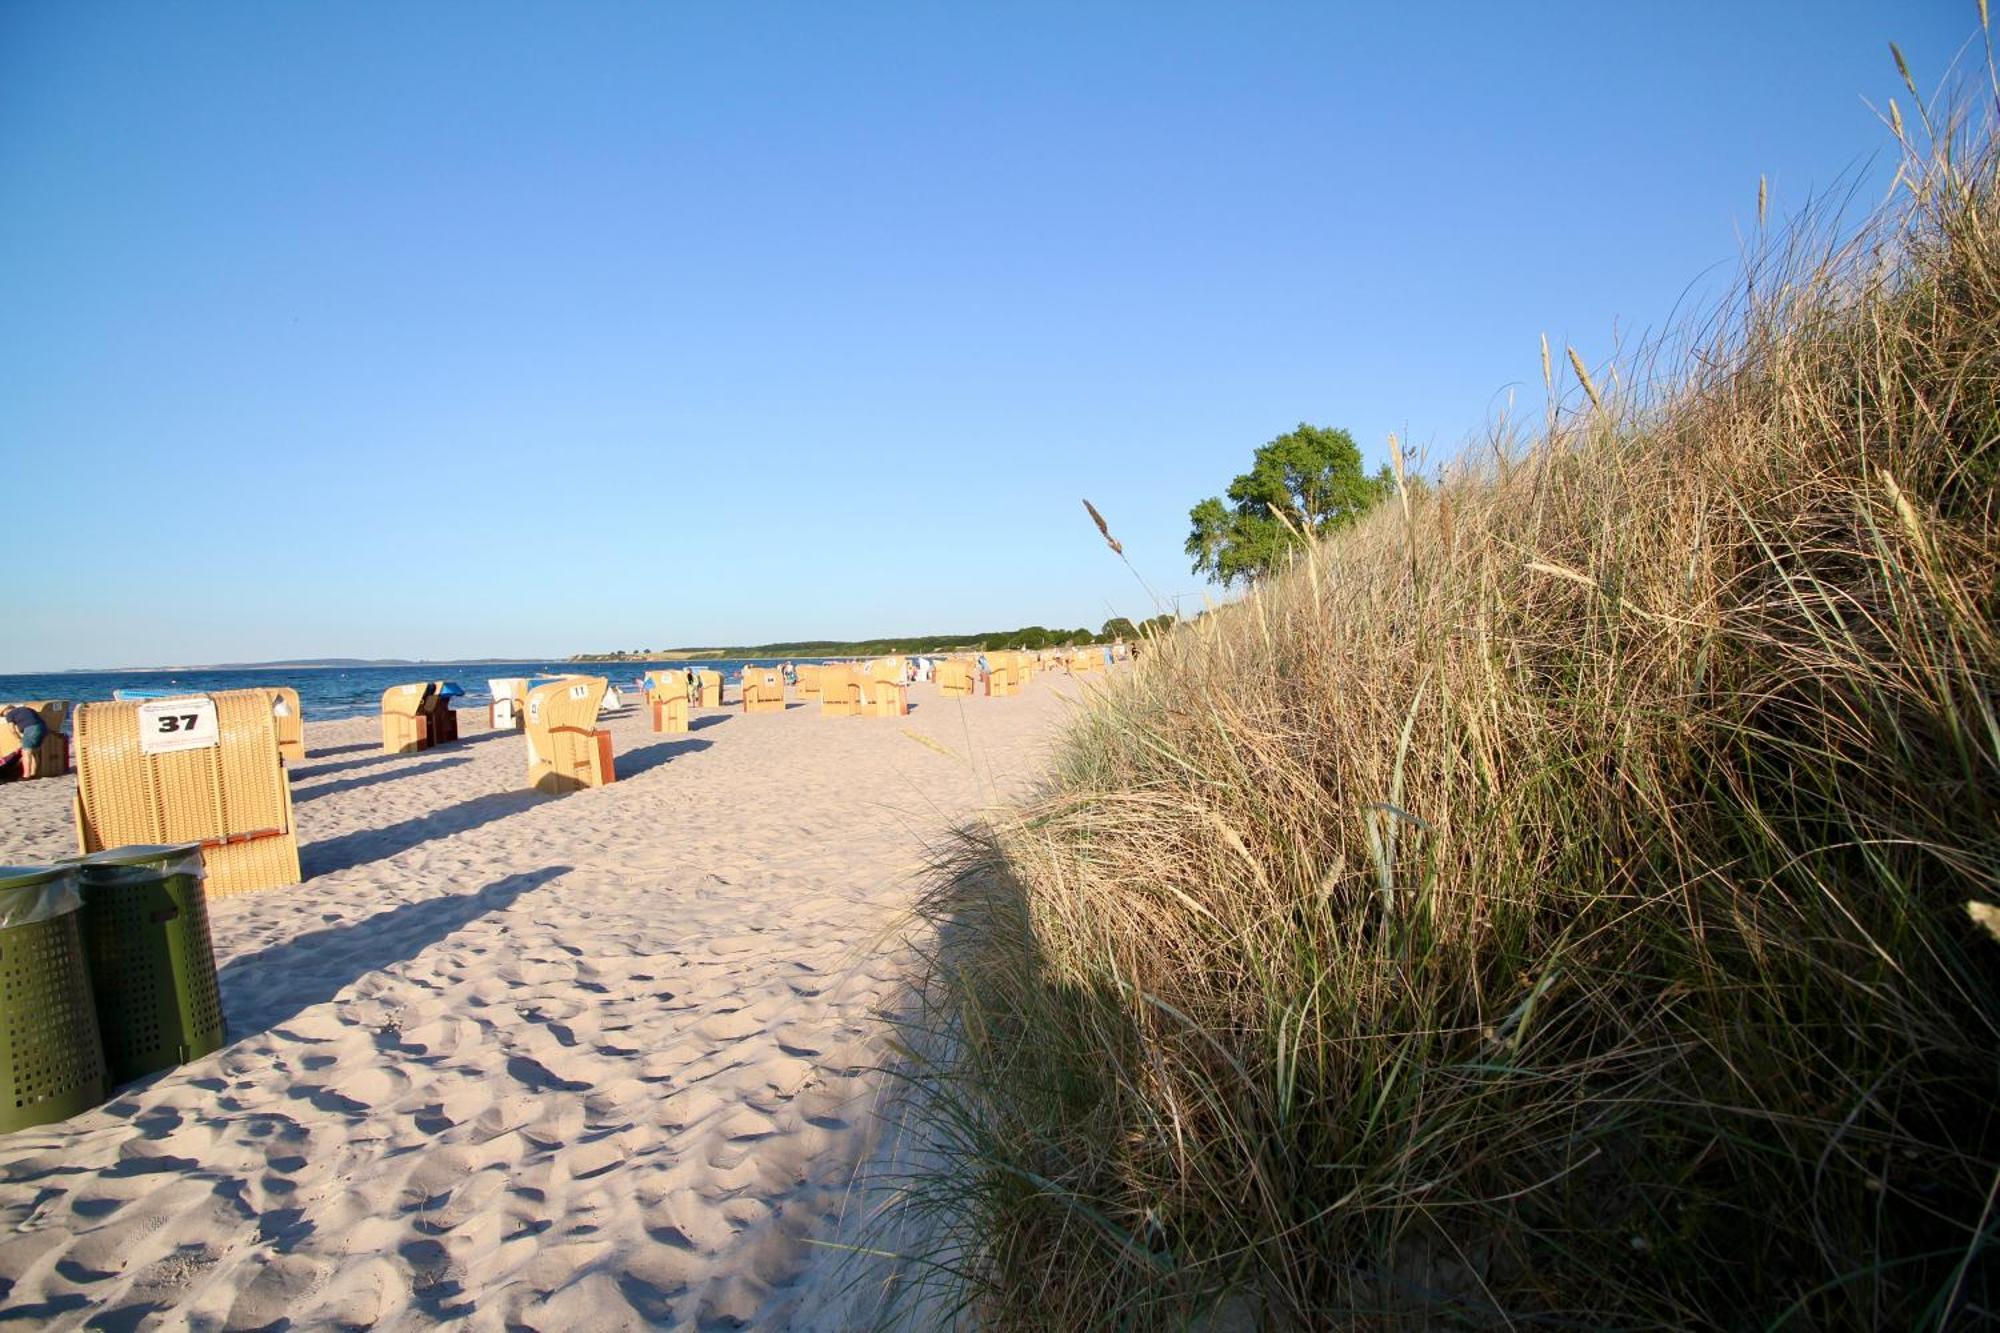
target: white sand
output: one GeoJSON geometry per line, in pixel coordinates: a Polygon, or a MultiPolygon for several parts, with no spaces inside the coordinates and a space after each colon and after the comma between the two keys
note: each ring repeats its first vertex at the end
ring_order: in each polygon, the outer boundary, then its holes
{"type": "MultiPolygon", "coordinates": [[[[524,741],[463,712],[464,741],[413,756],[382,756],[374,718],[308,726],[312,755],[293,774],[306,883],[212,904],[230,1042],[220,1053],[125,1088],[99,1111],[0,1138],[0,1313],[41,1326],[122,1328],[395,1327],[463,1320],[472,1328],[587,1331],[652,1326],[831,1326],[845,1321],[840,1269],[806,1240],[837,1235],[855,1167],[872,1149],[885,1053],[878,1013],[897,1002],[910,961],[907,910],[925,842],[1029,778],[1074,682],[1043,677],[1017,699],[948,701],[919,686],[907,719],[827,719],[798,706],[781,715],[699,710],[689,736],[652,736],[638,707],[611,717],[621,781],[561,798],[525,792],[524,741]]],[[[71,778],[0,785],[0,862],[32,862],[72,853],[71,778]]]]}

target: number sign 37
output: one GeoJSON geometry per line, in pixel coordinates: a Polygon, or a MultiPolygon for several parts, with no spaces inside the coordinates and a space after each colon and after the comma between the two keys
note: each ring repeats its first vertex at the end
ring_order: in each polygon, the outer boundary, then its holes
{"type": "Polygon", "coordinates": [[[162,753],[216,746],[220,740],[214,700],[205,696],[143,702],[138,709],[141,751],[147,753],[162,753]]]}

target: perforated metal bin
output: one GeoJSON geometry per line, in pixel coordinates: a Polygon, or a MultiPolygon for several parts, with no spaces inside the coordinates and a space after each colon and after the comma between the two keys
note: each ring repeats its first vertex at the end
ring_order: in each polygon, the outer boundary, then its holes
{"type": "Polygon", "coordinates": [[[102,1103],[108,1092],[106,1068],[80,929],[80,902],[74,869],[59,867],[0,867],[0,1133],[64,1119],[102,1103]]]}
{"type": "Polygon", "coordinates": [[[224,1026],[206,904],[200,846],[192,843],[167,846],[130,846],[93,853],[75,862],[83,901],[82,928],[109,1074],[116,1084],[219,1050],[224,1040],[224,1026]]]}

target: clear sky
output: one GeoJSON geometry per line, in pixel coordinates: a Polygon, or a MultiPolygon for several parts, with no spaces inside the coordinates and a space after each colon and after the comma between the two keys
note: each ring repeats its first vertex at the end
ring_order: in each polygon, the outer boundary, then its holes
{"type": "Polygon", "coordinates": [[[1326,4],[117,4],[0,2],[0,449],[11,507],[0,671],[311,656],[476,656],[1097,623],[1153,609],[1089,524],[1078,498],[1092,498],[1155,588],[1200,599],[1182,551],[1189,506],[1246,467],[1254,447],[1302,420],[1349,428],[1374,463],[1394,429],[1447,456],[1519,386],[1539,388],[1539,332],[1590,356],[1664,319],[1691,282],[1735,261],[1765,173],[1778,211],[1796,207],[1887,150],[1871,106],[1899,94],[1889,40],[1933,83],[1976,30],[1975,3],[1326,4]]]}

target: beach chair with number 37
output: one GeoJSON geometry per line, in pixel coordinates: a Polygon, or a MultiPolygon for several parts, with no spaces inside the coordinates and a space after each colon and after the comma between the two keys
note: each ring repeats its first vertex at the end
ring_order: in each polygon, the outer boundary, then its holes
{"type": "Polygon", "coordinates": [[[83,853],[136,844],[202,843],[207,892],[217,896],[298,883],[301,872],[293,814],[270,689],[249,689],[153,700],[85,703],[74,713],[73,736],[77,784],[75,810],[79,847],[83,853]]]}

